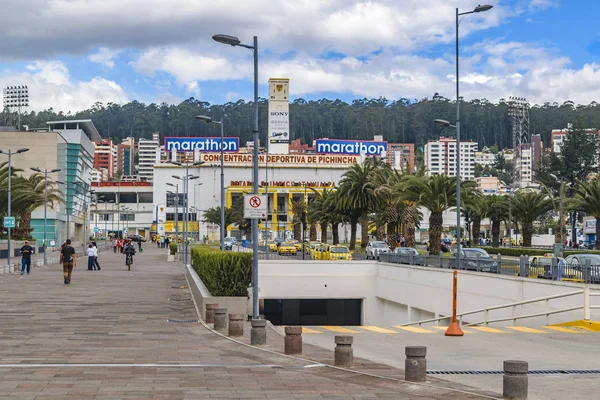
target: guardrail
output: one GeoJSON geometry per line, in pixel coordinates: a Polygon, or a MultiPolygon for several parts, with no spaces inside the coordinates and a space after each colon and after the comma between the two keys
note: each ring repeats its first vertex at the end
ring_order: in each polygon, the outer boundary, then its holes
{"type": "MultiPolygon", "coordinates": [[[[488,307],[461,313],[457,313],[457,318],[461,326],[488,325],[491,323],[510,321],[512,320],[515,325],[517,320],[538,317],[545,317],[547,326],[549,322],[550,315],[558,314],[578,310],[583,310],[584,320],[590,320],[591,316],[591,310],[596,309],[600,309],[600,305],[591,305],[591,297],[600,297],[600,291],[593,291],[587,286],[580,290],[522,301],[501,305],[488,307]],[[559,299],[578,295],[582,295],[583,299],[583,305],[558,309],[550,310],[549,304],[550,300],[559,299]],[[537,303],[545,302],[545,311],[543,312],[516,315],[518,306],[537,303]],[[490,318],[490,311],[500,310],[509,308],[512,308],[512,315],[509,317],[496,318],[494,319],[490,318]],[[470,315],[480,314],[484,315],[483,320],[475,322],[464,323],[463,318],[470,315]]],[[[402,324],[400,326],[409,326],[440,322],[444,320],[450,320],[450,316],[440,317],[402,324]]]]}

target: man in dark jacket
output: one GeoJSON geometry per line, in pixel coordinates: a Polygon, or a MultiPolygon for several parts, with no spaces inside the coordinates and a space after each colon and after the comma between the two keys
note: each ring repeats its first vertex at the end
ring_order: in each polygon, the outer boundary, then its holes
{"type": "Polygon", "coordinates": [[[20,251],[22,256],[22,262],[21,275],[24,275],[26,269],[26,271],[29,276],[30,272],[31,262],[31,256],[35,250],[29,245],[29,241],[25,241],[20,251]]]}

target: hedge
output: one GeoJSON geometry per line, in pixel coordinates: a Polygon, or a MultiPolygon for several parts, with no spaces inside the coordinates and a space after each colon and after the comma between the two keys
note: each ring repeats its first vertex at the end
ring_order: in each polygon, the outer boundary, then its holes
{"type": "MultiPolygon", "coordinates": [[[[499,254],[509,256],[515,256],[526,255],[531,256],[549,254],[553,253],[553,249],[536,249],[517,247],[480,247],[485,250],[491,255],[499,254]]],[[[576,254],[599,254],[600,256],[600,251],[596,250],[566,250],[562,252],[565,257],[569,255],[576,254]]]]}
{"type": "Polygon", "coordinates": [[[194,246],[192,249],[192,259],[193,267],[207,288],[213,296],[242,296],[247,297],[251,278],[252,258],[252,254],[248,253],[224,251],[206,246],[194,246]]]}

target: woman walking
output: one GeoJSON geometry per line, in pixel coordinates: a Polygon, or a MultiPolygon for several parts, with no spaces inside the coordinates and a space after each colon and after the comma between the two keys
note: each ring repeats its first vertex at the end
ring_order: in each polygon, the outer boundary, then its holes
{"type": "Polygon", "coordinates": [[[95,252],[93,246],[94,245],[90,243],[87,249],[86,250],[86,254],[88,258],[88,270],[91,271],[93,270],[94,264],[94,260],[95,252]]]}
{"type": "Polygon", "coordinates": [[[93,266],[95,267],[94,270],[101,270],[98,260],[98,251],[96,242],[92,242],[93,248],[95,253],[94,258],[93,266]]]}

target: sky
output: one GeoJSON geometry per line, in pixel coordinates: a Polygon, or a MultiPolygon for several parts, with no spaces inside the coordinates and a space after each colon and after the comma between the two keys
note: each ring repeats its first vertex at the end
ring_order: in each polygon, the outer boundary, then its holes
{"type": "MultiPolygon", "coordinates": [[[[339,99],[349,102],[356,98],[419,99],[439,94],[450,99],[455,98],[455,8],[467,13],[479,4],[470,0],[229,0],[2,0],[3,9],[12,11],[4,14],[0,30],[0,86],[28,85],[31,109],[37,111],[50,108],[66,112],[90,108],[96,102],[121,104],[130,101],[177,104],[190,97],[213,104],[253,99],[253,79],[252,50],[220,44],[210,38],[220,32],[239,37],[243,44],[252,44],[253,36],[258,36],[259,62],[259,96],[266,97],[268,78],[290,78],[290,99],[339,99]]],[[[460,89],[464,99],[485,98],[493,102],[510,96],[525,97],[533,104],[572,101],[580,105],[600,100],[600,30],[597,23],[600,7],[599,0],[488,0],[492,10],[464,16],[460,24],[460,89]]]]}

